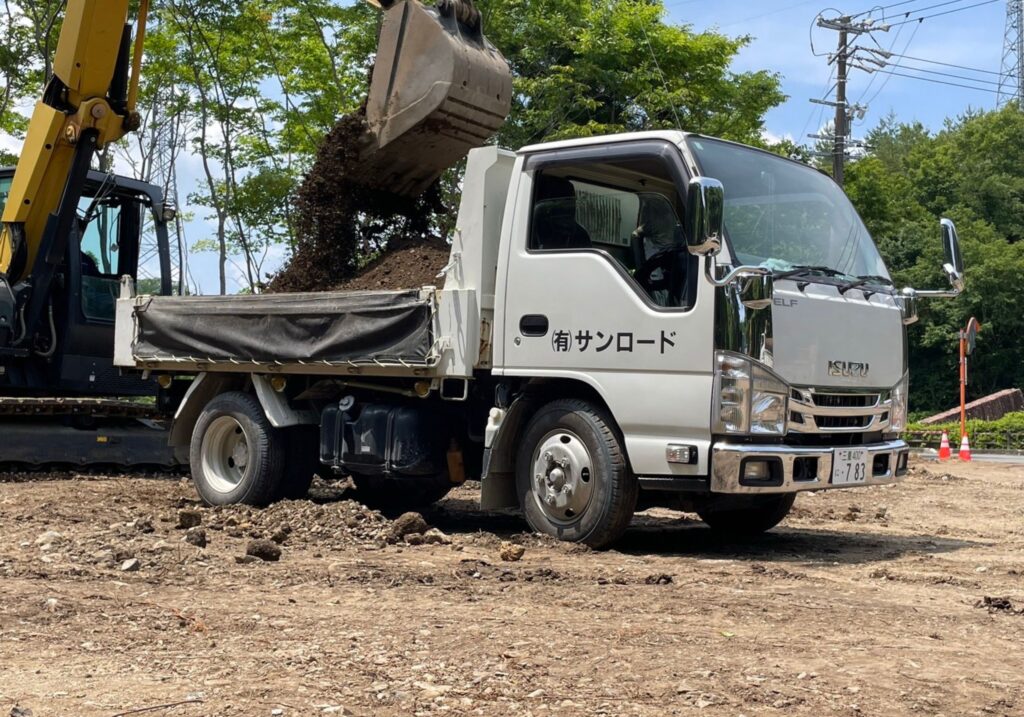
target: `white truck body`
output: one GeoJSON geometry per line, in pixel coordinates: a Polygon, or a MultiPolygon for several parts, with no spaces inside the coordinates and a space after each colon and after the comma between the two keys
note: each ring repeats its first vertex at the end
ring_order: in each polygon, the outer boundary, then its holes
{"type": "MultiPolygon", "coordinates": [[[[468,402],[476,387],[488,422],[468,430],[485,442],[482,464],[469,477],[483,477],[485,504],[507,506],[523,499],[520,443],[536,406],[568,396],[581,397],[608,411],[640,490],[659,496],[779,495],[804,490],[892,483],[905,474],[908,448],[898,437],[906,418],[906,325],[916,319],[916,293],[895,291],[867,233],[839,189],[809,168],[754,150],[670,130],[543,144],[514,153],[488,147],[470,153],[451,258],[440,287],[423,287],[420,296],[430,306],[430,353],[420,364],[353,358],[343,362],[217,360],[200,356],[148,357],[139,353],[139,311],[163,298],[123,296],[119,303],[116,363],[145,371],[235,376],[204,390],[197,381],[179,411],[174,441],[188,441],[204,402],[246,374],[276,427],[321,422],[306,400],[267,389],[269,377],[337,378],[340,384],[387,393],[392,382],[416,380],[423,401],[468,402]],[[709,236],[720,254],[701,246],[702,211],[693,198],[718,196],[700,166],[716,153],[744,160],[719,166],[744,190],[733,196],[725,180],[725,208],[726,238],[709,236]],[[736,249],[742,235],[798,256],[817,241],[838,267],[800,266],[790,258],[760,255],[756,267],[736,249]],[[672,234],[691,250],[652,251],[658,212],[676,215],[672,234]],[[819,216],[839,218],[840,226],[821,226],[819,216]],[[860,278],[849,268],[864,265],[870,274],[860,278]],[[787,194],[784,182],[801,184],[787,194]],[[573,214],[567,226],[563,205],[573,214]]],[[[960,279],[955,232],[949,227],[950,278],[960,279]]]]}

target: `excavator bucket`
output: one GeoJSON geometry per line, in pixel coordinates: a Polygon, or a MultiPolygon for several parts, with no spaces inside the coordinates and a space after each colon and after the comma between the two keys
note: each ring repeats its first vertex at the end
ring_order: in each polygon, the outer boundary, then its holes
{"type": "Polygon", "coordinates": [[[469,0],[444,0],[436,7],[426,7],[416,0],[402,0],[386,7],[365,114],[376,147],[364,155],[364,176],[372,176],[374,185],[396,193],[413,196],[422,193],[446,169],[458,163],[471,149],[481,146],[504,124],[511,106],[512,88],[511,69],[503,56],[482,34],[480,15],[469,0]]]}

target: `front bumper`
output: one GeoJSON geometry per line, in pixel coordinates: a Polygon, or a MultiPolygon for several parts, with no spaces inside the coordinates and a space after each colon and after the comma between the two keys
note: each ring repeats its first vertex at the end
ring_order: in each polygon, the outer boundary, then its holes
{"type": "Polygon", "coordinates": [[[717,443],[713,445],[711,460],[711,493],[739,494],[791,493],[801,491],[884,485],[900,482],[906,474],[910,448],[905,441],[896,440],[855,447],[867,449],[867,475],[864,481],[853,483],[833,484],[832,477],[835,451],[842,448],[824,447],[795,447],[780,445],[756,445],[717,443]],[[761,479],[744,479],[745,467],[749,461],[766,461],[770,467],[769,475],[761,479]]]}

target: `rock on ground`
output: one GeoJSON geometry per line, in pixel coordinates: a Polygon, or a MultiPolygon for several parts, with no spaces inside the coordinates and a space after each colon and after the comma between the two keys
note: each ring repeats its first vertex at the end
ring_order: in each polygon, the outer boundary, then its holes
{"type": "Polygon", "coordinates": [[[246,548],[246,555],[254,557],[264,561],[273,562],[279,560],[282,554],[282,550],[277,544],[272,541],[264,539],[257,539],[249,542],[246,548]]]}

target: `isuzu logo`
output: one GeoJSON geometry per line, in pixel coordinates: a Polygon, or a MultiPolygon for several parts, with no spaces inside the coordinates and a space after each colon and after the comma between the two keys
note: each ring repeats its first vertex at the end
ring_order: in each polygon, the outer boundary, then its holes
{"type": "Polygon", "coordinates": [[[830,376],[850,378],[863,378],[868,376],[870,367],[868,363],[845,361],[828,361],[828,372],[830,376]]]}

